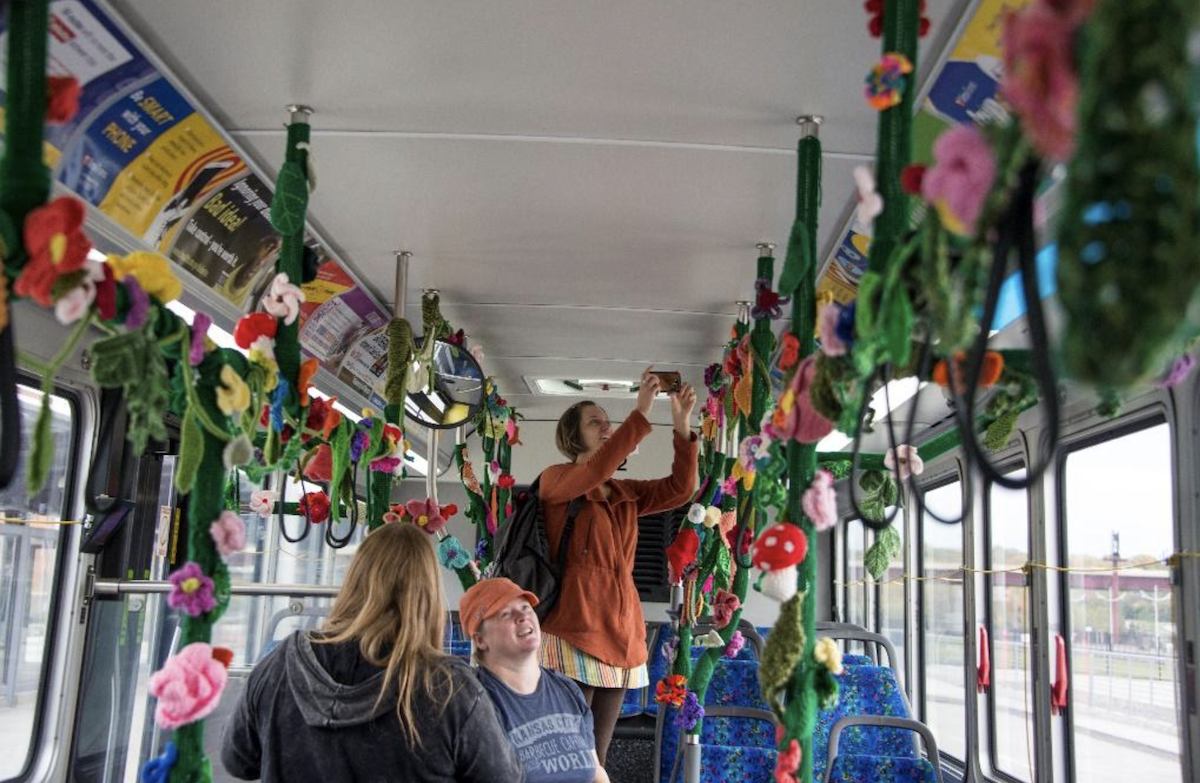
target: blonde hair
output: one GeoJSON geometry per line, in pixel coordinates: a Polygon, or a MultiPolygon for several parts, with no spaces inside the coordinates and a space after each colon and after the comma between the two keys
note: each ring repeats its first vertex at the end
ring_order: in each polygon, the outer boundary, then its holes
{"type": "Polygon", "coordinates": [[[556,445],[559,451],[569,459],[573,461],[581,454],[585,453],[587,449],[583,442],[582,429],[583,408],[597,405],[592,401],[586,400],[574,404],[563,413],[558,422],[556,430],[556,445]]]}
{"type": "Polygon", "coordinates": [[[356,641],[365,660],[386,670],[377,705],[395,684],[397,691],[397,714],[403,734],[411,747],[423,744],[416,727],[414,702],[420,694],[440,703],[438,711],[444,710],[454,692],[453,679],[442,646],[445,623],[445,599],[438,564],[426,534],[409,524],[387,524],[371,532],[355,554],[329,616],[315,642],[332,644],[356,641]]]}

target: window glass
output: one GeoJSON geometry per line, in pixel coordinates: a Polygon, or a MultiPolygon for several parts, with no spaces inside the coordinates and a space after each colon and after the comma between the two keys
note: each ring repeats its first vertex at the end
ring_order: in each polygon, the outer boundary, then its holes
{"type": "Polygon", "coordinates": [[[1175,551],[1170,428],[1162,424],[1069,453],[1065,467],[1066,551],[1071,572],[1066,577],[1070,617],[1070,694],[1074,780],[1092,783],[1127,781],[1131,770],[1147,780],[1180,780],[1182,773],[1179,741],[1174,610],[1170,572],[1163,560],[1175,551]]]}
{"type": "MultiPolygon", "coordinates": [[[[13,481],[0,495],[0,513],[5,519],[0,525],[0,748],[0,781],[18,777],[28,767],[41,699],[43,665],[52,632],[58,550],[65,526],[58,524],[67,514],[76,419],[73,407],[65,397],[51,396],[50,403],[54,456],[45,487],[36,496],[29,496],[24,453],[13,481]]],[[[44,395],[22,385],[18,391],[23,443],[27,452],[44,395]]]]}
{"type": "Polygon", "coordinates": [[[865,584],[866,574],[863,561],[865,552],[864,541],[864,526],[859,519],[847,521],[844,532],[846,543],[845,551],[846,559],[845,571],[847,584],[846,593],[845,620],[850,623],[865,625],[865,584]]]}
{"type": "MultiPolygon", "coordinates": [[[[1022,781],[1033,781],[1034,738],[1032,716],[1032,675],[1030,670],[1027,577],[1018,571],[1029,560],[1029,496],[1027,490],[1013,490],[992,484],[988,497],[988,543],[989,569],[997,572],[988,577],[988,615],[991,646],[991,684],[989,699],[993,732],[992,761],[996,769],[1022,781]]],[[[1012,478],[1025,478],[1024,469],[1008,474],[1012,478]]]]}
{"type": "MultiPolygon", "coordinates": [[[[946,525],[926,513],[921,520],[921,600],[925,721],[934,731],[940,750],[960,760],[965,759],[965,702],[963,620],[963,524],[946,525]]],[[[928,491],[925,495],[925,504],[941,518],[956,519],[962,515],[961,486],[957,481],[928,491]]]]}
{"type": "MultiPolygon", "coordinates": [[[[897,660],[890,663],[896,670],[903,686],[905,651],[905,608],[904,555],[900,554],[892,560],[879,585],[878,596],[879,632],[891,641],[897,653],[897,660]]],[[[904,536],[904,515],[898,515],[893,522],[893,526],[901,540],[901,551],[903,554],[904,536]]],[[[890,508],[887,513],[892,513],[890,508]]]]}

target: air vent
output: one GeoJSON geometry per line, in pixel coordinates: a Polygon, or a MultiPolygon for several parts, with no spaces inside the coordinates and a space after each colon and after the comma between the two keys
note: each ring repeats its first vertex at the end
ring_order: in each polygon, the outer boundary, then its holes
{"type": "Polygon", "coordinates": [[[532,394],[540,396],[552,396],[602,398],[633,398],[636,394],[639,382],[635,379],[597,378],[568,378],[526,377],[525,381],[532,394]]]}

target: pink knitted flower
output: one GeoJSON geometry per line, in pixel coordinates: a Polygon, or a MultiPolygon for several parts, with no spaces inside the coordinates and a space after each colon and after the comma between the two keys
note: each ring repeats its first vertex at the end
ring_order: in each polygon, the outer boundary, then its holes
{"type": "Polygon", "coordinates": [[[213,657],[213,648],[202,642],[196,642],[185,647],[166,661],[162,669],[151,676],[149,682],[149,694],[159,700],[155,713],[156,724],[163,730],[173,730],[201,719],[213,712],[216,708],[227,679],[226,667],[213,657]]]}
{"type": "Polygon", "coordinates": [[[245,524],[241,517],[232,511],[226,510],[210,525],[210,532],[219,553],[224,559],[239,551],[245,546],[246,540],[245,524]]]}
{"type": "Polygon", "coordinates": [[[787,750],[779,753],[774,773],[775,783],[797,783],[796,772],[800,765],[802,756],[800,746],[796,738],[789,742],[787,750]]]}
{"type": "Polygon", "coordinates": [[[723,590],[718,590],[712,601],[712,612],[716,627],[720,629],[726,627],[732,620],[734,614],[741,605],[737,595],[723,590]]]}
{"type": "Polygon", "coordinates": [[[1079,90],[1072,43],[1077,26],[1087,11],[1083,3],[1057,3],[1074,6],[1066,14],[1056,12],[1049,2],[1035,2],[1019,11],[1008,15],[1002,39],[1004,73],[1000,92],[1020,117],[1023,129],[1037,150],[1045,157],[1060,161],[1070,158],[1075,142],[1076,108],[1079,90]]]}
{"type": "Polygon", "coordinates": [[[802,495],[801,503],[803,512],[814,524],[817,531],[825,531],[835,526],[838,519],[836,499],[836,494],[833,488],[834,478],[828,470],[818,470],[810,486],[802,495]]]}
{"type": "Polygon", "coordinates": [[[413,500],[406,503],[406,509],[412,522],[429,534],[434,534],[446,525],[446,519],[442,516],[441,511],[437,504],[428,500],[413,500]]]}
{"type": "Polygon", "coordinates": [[[769,423],[762,430],[771,440],[782,441],[793,439],[801,443],[816,443],[832,431],[834,425],[813,408],[809,395],[815,372],[815,357],[809,355],[799,365],[778,403],[769,423]]]}
{"type": "Polygon", "coordinates": [[[745,644],[745,638],[741,632],[735,630],[730,640],[723,653],[724,657],[731,659],[736,659],[743,648],[745,644]]]}
{"type": "Polygon", "coordinates": [[[275,505],[278,499],[278,493],[272,490],[256,490],[251,494],[250,507],[251,511],[266,519],[270,517],[274,511],[275,505]]]}
{"type": "Polygon", "coordinates": [[[736,497],[737,494],[738,482],[737,478],[731,476],[723,481],[721,485],[722,494],[726,497],[736,497]]]}
{"type": "Polygon", "coordinates": [[[924,464],[916,447],[906,444],[901,444],[894,450],[889,448],[884,457],[884,466],[897,475],[900,481],[906,481],[909,475],[920,476],[924,470],[924,464]]]}
{"type": "Polygon", "coordinates": [[[174,587],[168,596],[168,605],[172,608],[177,608],[194,617],[210,611],[216,607],[217,603],[214,593],[214,584],[212,579],[204,574],[199,564],[189,561],[170,575],[169,580],[174,587]]]}
{"type": "Polygon", "coordinates": [[[821,306],[818,317],[819,337],[822,351],[826,356],[835,357],[845,355],[847,348],[846,343],[838,336],[838,327],[841,316],[841,308],[835,304],[826,304],[821,306]]]}
{"type": "Polygon", "coordinates": [[[974,125],[959,125],[941,134],[935,143],[933,152],[936,163],[927,171],[922,183],[922,196],[935,206],[943,224],[949,230],[964,237],[972,235],[996,175],[996,163],[991,149],[984,135],[974,125]]]}
{"type": "Polygon", "coordinates": [[[263,295],[262,302],[263,310],[276,318],[283,319],[285,324],[290,325],[294,323],[299,316],[301,303],[305,302],[305,295],[301,288],[291,283],[286,273],[281,272],[274,277],[269,291],[263,295]]]}
{"type": "Polygon", "coordinates": [[[199,365],[203,359],[206,346],[205,338],[212,323],[211,317],[202,312],[196,312],[193,319],[189,355],[189,363],[193,366],[199,365]]]}

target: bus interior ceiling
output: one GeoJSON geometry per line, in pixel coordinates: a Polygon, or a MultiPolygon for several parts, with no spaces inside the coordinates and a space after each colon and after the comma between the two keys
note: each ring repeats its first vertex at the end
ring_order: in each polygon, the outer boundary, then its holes
{"type": "MultiPolygon", "coordinates": [[[[354,532],[344,544],[295,505],[320,483],[294,480],[280,469],[264,484],[280,493],[279,520],[254,513],[261,500],[244,468],[225,494],[245,521],[247,541],[227,562],[236,589],[212,644],[234,650],[222,705],[208,717],[202,748],[212,760],[212,780],[230,780],[219,761],[219,739],[251,668],[290,631],[316,628],[326,614],[372,515],[430,499],[457,507],[444,530],[464,545],[474,569],[493,540],[482,515],[506,516],[502,474],[519,491],[561,458],[555,428],[564,408],[593,397],[617,426],[635,412],[636,383],[647,366],[680,372],[705,407],[707,369],[733,355],[742,324],[763,320],[755,262],[772,255],[780,279],[805,174],[797,182],[798,115],[819,115],[814,287],[792,292],[845,307],[875,266],[861,222],[855,168],[878,164],[882,116],[863,101],[863,72],[879,60],[880,41],[866,33],[872,2],[770,1],[752,6],[618,0],[592,7],[533,0],[502,4],[48,0],[53,14],[102,29],[99,48],[128,46],[147,66],[89,108],[96,118],[163,79],[220,147],[186,170],[214,166],[215,184],[201,195],[175,192],[179,214],[168,225],[137,228],[92,191],[85,127],[46,142],[60,156],[52,193],[88,199],[86,230],[100,255],[163,250],[184,291],[171,308],[188,325],[196,311],[212,314],[212,340],[229,346],[271,275],[205,277],[174,252],[182,236],[204,234],[194,219],[202,199],[233,182],[255,181],[268,202],[295,126],[283,123],[294,105],[311,106],[311,189],[300,237],[323,263],[305,289],[323,302],[350,291],[366,304],[303,346],[322,361],[313,378],[314,396],[336,398],[347,419],[393,415],[385,412],[386,323],[403,312],[418,332],[434,291],[444,319],[480,349],[492,395],[516,428],[487,440],[513,443],[511,454],[485,451],[480,419],[454,430],[403,422],[403,438],[392,454],[407,468],[379,505],[365,468],[352,479],[354,532]],[[455,460],[464,442],[485,493],[474,497],[455,460]]],[[[868,467],[820,458],[835,474],[837,522],[827,533],[807,529],[814,580],[801,600],[814,603],[817,635],[840,640],[843,653],[868,655],[822,695],[794,774],[879,758],[878,767],[912,765],[914,780],[1123,782],[1138,773],[1158,780],[1200,780],[1200,721],[1195,713],[1200,532],[1200,378],[1114,389],[1069,377],[1058,363],[1058,430],[1050,431],[1045,389],[1011,409],[1012,433],[987,447],[987,461],[1008,479],[1050,466],[1027,487],[1005,488],[986,477],[964,441],[956,396],[925,370],[872,377],[871,410],[860,438],[839,426],[819,440],[816,453],[854,452],[868,467]],[[887,535],[862,521],[866,473],[896,489],[887,535]],[[912,720],[903,729],[848,729],[826,759],[834,717],[862,717],[846,701],[870,702],[864,715],[912,720]],[[919,445],[929,455],[919,482],[887,469],[898,445],[919,445]],[[889,731],[936,736],[937,750],[903,739],[902,763],[884,752],[889,731]],[[885,536],[898,536],[879,572],[868,573],[885,536]]],[[[188,620],[167,605],[168,574],[189,558],[185,524],[190,500],[175,487],[186,416],[167,416],[168,438],[138,453],[126,445],[123,411],[110,433],[90,347],[118,331],[92,329],[60,357],[70,329],[28,298],[11,304],[24,448],[34,439],[45,366],[57,357],[45,486],[29,496],[24,453],[0,523],[0,783],[133,780],[171,736],[155,720],[149,679],[178,650],[188,620]],[[125,500],[127,515],[94,509],[93,490],[125,500]]],[[[723,759],[685,746],[654,666],[678,635],[681,587],[669,579],[666,549],[680,529],[701,527],[687,507],[645,521],[635,570],[648,627],[652,677],[623,709],[609,765],[614,783],[771,780],[800,723],[789,711],[779,744],[772,730],[739,745],[737,720],[780,721],[766,711],[756,673],[782,604],[753,584],[740,604],[750,650],[718,660],[703,744],[723,759]],[[745,658],[749,697],[732,684],[745,658]],[[751,717],[721,714],[721,706],[758,711],[751,717]]],[[[982,108],[966,88],[950,101],[973,106],[961,119],[953,111],[922,107],[939,75],[965,58],[980,73],[971,91],[1000,78],[999,29],[1005,12],[1052,0],[921,0],[929,22],[910,87],[919,97],[917,143],[928,163],[934,126],[983,121],[1009,109],[992,99],[982,108]]],[[[1059,220],[1069,220],[1065,167],[1046,164],[1034,217],[1040,290],[1055,275],[1059,220]]],[[[986,348],[1020,358],[1040,346],[1017,276],[1006,279],[986,348]]],[[[649,417],[653,432],[620,468],[617,478],[657,479],[673,459],[671,406],[660,400],[649,417]]],[[[762,367],[772,391],[765,420],[792,381],[778,351],[762,367]]],[[[1070,326],[1056,290],[1041,300],[1054,346],[1070,326]]],[[[467,567],[442,569],[449,611],[474,580],[467,567]]],[[[286,403],[269,401],[250,460],[268,460],[271,418],[286,403]]],[[[792,696],[818,688],[812,637],[792,696]]],[[[1020,393],[1013,384],[981,395],[974,411],[994,425],[986,401],[1020,393]]],[[[792,335],[790,309],[764,319],[776,336],[792,335]]],[[[905,342],[934,344],[920,310],[905,342]]],[[[1194,356],[1198,302],[1178,320],[1195,327],[1183,356],[1194,356]]],[[[779,479],[784,503],[805,491],[779,479]]],[[[446,650],[464,656],[453,622],[446,650]]],[[[771,458],[795,468],[795,452],[780,450],[771,458]]],[[[51,70],[71,70],[51,45],[51,70]]],[[[882,0],[881,7],[917,6],[908,0],[882,0]]]]}

